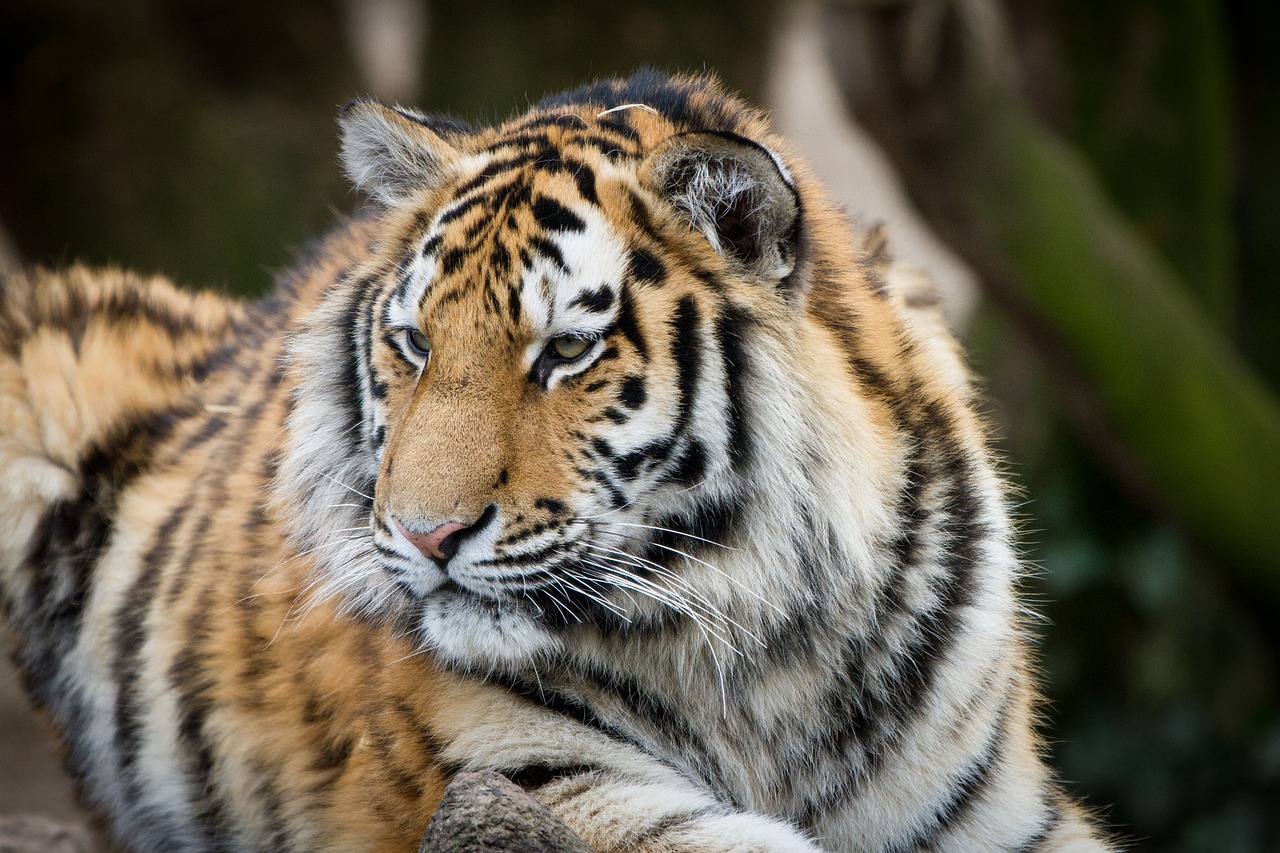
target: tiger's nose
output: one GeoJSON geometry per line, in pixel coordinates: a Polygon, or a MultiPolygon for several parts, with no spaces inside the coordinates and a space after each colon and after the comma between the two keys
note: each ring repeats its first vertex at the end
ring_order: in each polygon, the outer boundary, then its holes
{"type": "Polygon", "coordinates": [[[456,553],[463,541],[486,527],[496,512],[492,504],[471,524],[457,521],[445,522],[424,533],[414,532],[398,519],[393,516],[394,523],[398,531],[425,556],[442,563],[447,563],[456,553]]]}
{"type": "Polygon", "coordinates": [[[447,522],[425,533],[416,533],[410,530],[398,519],[394,519],[397,530],[426,557],[448,561],[456,552],[458,543],[456,533],[468,529],[468,525],[458,522],[447,522]]]}

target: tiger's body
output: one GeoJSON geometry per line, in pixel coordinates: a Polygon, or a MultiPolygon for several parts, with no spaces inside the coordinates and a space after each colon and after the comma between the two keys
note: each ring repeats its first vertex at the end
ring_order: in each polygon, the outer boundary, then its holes
{"type": "Polygon", "coordinates": [[[643,75],[554,98],[500,127],[476,130],[362,101],[344,112],[344,163],[378,207],[334,229],[262,302],[241,304],[118,273],[34,273],[5,280],[0,312],[0,574],[6,615],[33,699],[58,729],[85,801],[129,850],[412,850],[453,772],[487,768],[510,774],[599,851],[1106,850],[1041,761],[1005,502],[952,340],[893,287],[885,260],[860,241],[761,116],[705,80],[643,75]]]}

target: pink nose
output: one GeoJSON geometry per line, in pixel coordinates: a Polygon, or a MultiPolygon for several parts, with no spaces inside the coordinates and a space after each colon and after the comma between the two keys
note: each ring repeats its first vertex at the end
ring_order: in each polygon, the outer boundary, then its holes
{"type": "Polygon", "coordinates": [[[428,557],[447,561],[457,552],[457,539],[454,534],[467,529],[468,525],[457,522],[447,522],[425,533],[416,533],[409,530],[397,519],[393,519],[397,530],[422,553],[428,557]]]}

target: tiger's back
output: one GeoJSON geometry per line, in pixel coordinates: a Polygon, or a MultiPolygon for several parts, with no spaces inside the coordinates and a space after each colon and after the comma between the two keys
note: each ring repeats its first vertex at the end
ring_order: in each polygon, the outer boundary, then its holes
{"type": "Polygon", "coordinates": [[[1041,762],[1031,723],[1034,695],[1013,589],[1016,571],[1001,494],[953,344],[906,304],[876,251],[864,249],[761,117],[704,80],[643,76],[555,98],[501,127],[475,130],[366,102],[347,110],[345,163],[379,207],[337,228],[262,303],[238,304],[116,274],[36,274],[4,282],[0,515],[4,603],[32,695],[63,734],[69,768],[117,838],[138,849],[411,850],[453,772],[487,767],[514,775],[599,850],[801,850],[808,832],[833,849],[1102,849],[1041,762]]]}

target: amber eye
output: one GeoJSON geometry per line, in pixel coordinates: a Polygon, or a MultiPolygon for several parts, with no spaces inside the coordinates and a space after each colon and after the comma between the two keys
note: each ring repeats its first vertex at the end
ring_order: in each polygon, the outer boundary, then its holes
{"type": "Polygon", "coordinates": [[[549,347],[556,357],[566,361],[572,361],[582,356],[590,347],[593,341],[587,338],[570,335],[562,335],[551,339],[549,347]]]}
{"type": "Polygon", "coordinates": [[[407,346],[410,351],[417,356],[423,359],[429,359],[432,347],[430,339],[421,330],[414,328],[404,329],[404,335],[407,346]]]}

